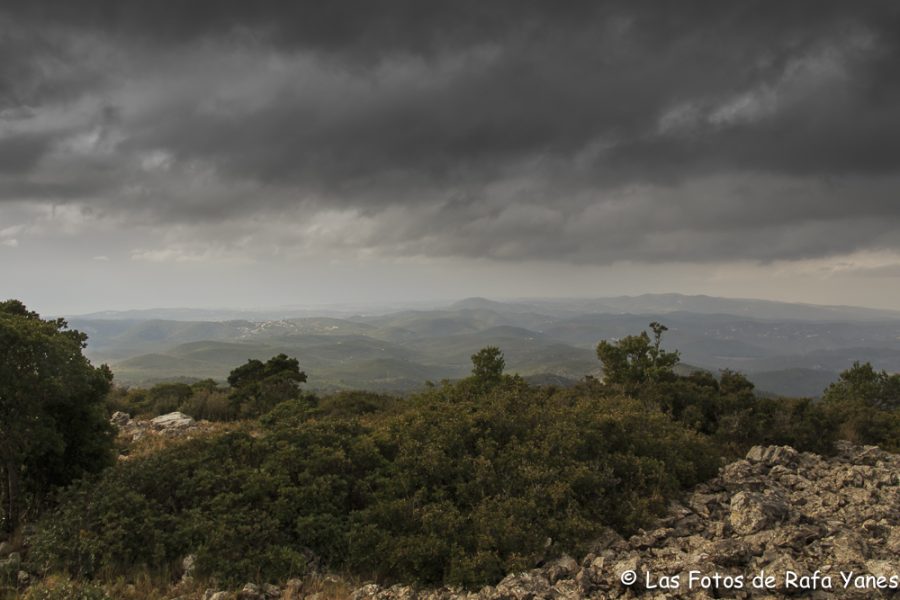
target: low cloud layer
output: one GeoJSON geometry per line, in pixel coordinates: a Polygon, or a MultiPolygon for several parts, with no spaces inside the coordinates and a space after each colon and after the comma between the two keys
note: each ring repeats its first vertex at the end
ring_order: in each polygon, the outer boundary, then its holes
{"type": "Polygon", "coordinates": [[[0,244],[14,249],[43,224],[47,209],[68,215],[61,226],[131,227],[165,232],[156,248],[139,239],[126,252],[137,261],[251,260],[255,256],[342,252],[389,257],[459,257],[545,261],[598,266],[617,263],[811,260],[868,251],[900,251],[900,6],[893,2],[453,2],[189,2],[179,6],[130,0],[72,2],[12,1],[0,8],[0,244]]]}

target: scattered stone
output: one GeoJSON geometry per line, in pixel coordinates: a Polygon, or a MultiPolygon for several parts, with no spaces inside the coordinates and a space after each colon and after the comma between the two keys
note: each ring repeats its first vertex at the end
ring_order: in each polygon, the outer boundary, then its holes
{"type": "Polygon", "coordinates": [[[130,415],[124,412],[120,411],[115,411],[110,418],[110,422],[118,428],[121,429],[127,426],[131,421],[130,415]]]}

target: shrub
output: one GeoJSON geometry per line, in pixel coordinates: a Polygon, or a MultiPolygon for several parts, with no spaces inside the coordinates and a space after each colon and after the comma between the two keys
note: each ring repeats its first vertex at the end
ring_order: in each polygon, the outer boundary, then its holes
{"type": "Polygon", "coordinates": [[[143,568],[151,571],[172,568],[185,554],[196,553],[198,574],[232,584],[247,580],[280,580],[303,574],[312,554],[327,565],[392,580],[457,583],[469,586],[495,581],[507,571],[529,567],[546,555],[545,539],[553,539],[552,552],[577,552],[604,526],[611,525],[626,533],[647,524],[681,488],[714,474],[718,462],[709,442],[658,412],[648,413],[639,401],[622,397],[598,400],[528,387],[520,379],[508,378],[478,395],[467,385],[434,388],[389,411],[372,412],[368,403],[381,404],[379,397],[350,396],[361,403],[347,412],[364,412],[366,425],[327,404],[324,410],[310,402],[289,400],[261,419],[263,434],[257,437],[239,433],[195,440],[142,459],[133,459],[64,492],[59,507],[43,521],[32,551],[33,562],[42,569],[64,569],[83,577],[143,568]]]}
{"type": "Polygon", "coordinates": [[[888,450],[900,451],[900,374],[888,374],[884,371],[878,372],[868,363],[861,364],[856,361],[851,368],[841,373],[839,381],[828,387],[823,397],[825,408],[833,421],[838,424],[840,437],[856,443],[879,445],[888,450]]]}

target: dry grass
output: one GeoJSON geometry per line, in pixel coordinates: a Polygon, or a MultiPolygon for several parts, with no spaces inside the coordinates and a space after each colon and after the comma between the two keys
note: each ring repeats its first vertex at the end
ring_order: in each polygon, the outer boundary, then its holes
{"type": "Polygon", "coordinates": [[[168,448],[174,447],[193,439],[212,437],[235,431],[242,431],[251,435],[258,435],[258,423],[251,421],[220,422],[199,421],[194,429],[180,435],[169,435],[149,429],[137,440],[132,440],[131,436],[125,433],[120,433],[116,440],[116,446],[119,450],[119,460],[128,460],[147,456],[168,448]]]}

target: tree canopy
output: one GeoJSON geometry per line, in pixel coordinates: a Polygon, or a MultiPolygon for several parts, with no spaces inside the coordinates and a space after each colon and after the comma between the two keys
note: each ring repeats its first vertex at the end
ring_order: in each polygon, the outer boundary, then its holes
{"type": "Polygon", "coordinates": [[[51,487],[68,483],[85,472],[97,471],[111,462],[112,432],[106,418],[103,401],[110,387],[112,374],[105,365],[95,369],[82,353],[87,337],[77,330],[69,330],[64,319],[43,319],[16,299],[0,303],[0,469],[3,525],[9,530],[15,527],[25,507],[39,503],[51,487]]]}
{"type": "Polygon", "coordinates": [[[678,351],[668,352],[661,348],[662,334],[669,329],[656,321],[649,325],[653,333],[652,341],[646,330],[637,335],[627,336],[615,342],[601,341],[597,348],[597,354],[603,365],[605,382],[613,384],[621,384],[629,387],[649,381],[659,381],[671,377],[674,367],[679,361],[678,351]]]}
{"type": "Polygon", "coordinates": [[[500,348],[493,346],[487,346],[471,356],[473,367],[472,372],[472,376],[476,381],[484,386],[489,386],[497,384],[501,381],[505,367],[505,359],[500,348]]]}
{"type": "Polygon", "coordinates": [[[883,370],[877,372],[870,363],[862,363],[855,361],[851,368],[841,373],[838,381],[830,385],[825,391],[824,400],[828,402],[846,402],[852,400],[857,400],[863,402],[873,408],[885,410],[900,409],[900,374],[889,374],[883,370]]]}
{"type": "Polygon", "coordinates": [[[856,361],[851,368],[840,373],[840,379],[825,390],[823,400],[834,422],[838,423],[841,436],[857,443],[874,444],[890,450],[900,450],[900,374],[889,374],[884,371],[876,371],[870,363],[860,363],[856,361]]]}
{"type": "Polygon", "coordinates": [[[279,403],[300,397],[299,385],[307,381],[307,375],[300,370],[298,360],[281,353],[264,362],[253,358],[243,365],[232,370],[227,380],[232,389],[231,399],[239,415],[244,416],[258,416],[270,410],[279,403]]]}

